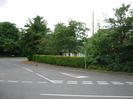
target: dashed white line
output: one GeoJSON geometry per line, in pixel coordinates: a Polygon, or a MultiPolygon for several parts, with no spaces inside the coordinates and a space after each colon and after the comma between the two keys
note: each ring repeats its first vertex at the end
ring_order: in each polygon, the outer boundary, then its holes
{"type": "Polygon", "coordinates": [[[125,84],[118,81],[112,81],[110,82],[114,85],[123,85],[125,84]]]}
{"type": "Polygon", "coordinates": [[[78,82],[76,81],[67,81],[67,84],[78,84],[78,82]]]}
{"type": "Polygon", "coordinates": [[[7,81],[10,83],[18,83],[18,81],[10,80],[7,81]]]}
{"type": "Polygon", "coordinates": [[[30,69],[25,67],[22,68],[29,72],[34,72],[30,69]]]}
{"type": "Polygon", "coordinates": [[[39,84],[43,84],[48,82],[41,81],[36,82],[39,84]]]}
{"type": "Polygon", "coordinates": [[[94,83],[91,81],[83,81],[82,84],[88,84],[92,85],[94,83]]]}
{"type": "Polygon", "coordinates": [[[127,84],[132,85],[133,85],[133,82],[126,82],[127,84]]]}
{"type": "Polygon", "coordinates": [[[98,81],[96,82],[100,85],[108,85],[110,84],[106,81],[98,81]]]}
{"type": "MultiPolygon", "coordinates": [[[[34,83],[32,82],[39,84],[45,84],[50,82],[54,84],[64,84],[62,83],[67,84],[71,84],[75,85],[79,83],[78,81],[66,81],[66,83],[64,83],[64,80],[50,80],[49,82],[43,81],[24,81],[10,80],[5,81],[7,80],[0,80],[0,82],[4,82],[13,83],[34,83]]],[[[106,81],[96,81],[97,83],[92,82],[94,81],[82,81],[82,83],[80,84],[85,85],[96,85],[94,84],[103,85],[107,85],[111,84],[116,85],[133,85],[133,82],[128,81],[124,82],[114,81],[110,81],[110,83],[106,81]]],[[[38,75],[41,76],[43,75],[38,75]]]]}
{"type": "Polygon", "coordinates": [[[62,84],[63,82],[63,80],[53,80],[51,81],[55,84],[62,84]]]}
{"type": "Polygon", "coordinates": [[[22,81],[22,83],[34,83],[31,81],[22,81]]]}
{"type": "Polygon", "coordinates": [[[50,96],[63,97],[79,97],[84,98],[82,97],[89,98],[116,98],[129,99],[133,99],[133,96],[113,96],[99,95],[80,95],[66,94],[39,94],[42,96],[50,96]]]}
{"type": "Polygon", "coordinates": [[[6,80],[0,80],[0,82],[4,82],[6,80]]]}

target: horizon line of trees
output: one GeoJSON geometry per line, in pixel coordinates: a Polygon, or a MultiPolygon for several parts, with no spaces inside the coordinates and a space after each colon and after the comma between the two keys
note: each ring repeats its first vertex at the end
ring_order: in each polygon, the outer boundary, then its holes
{"type": "MultiPolygon", "coordinates": [[[[114,9],[114,16],[115,17],[106,19],[106,22],[109,24],[108,27],[99,29],[93,36],[88,38],[86,34],[86,33],[89,29],[87,28],[85,23],[80,22],[73,20],[68,21],[68,25],[65,24],[60,22],[56,24],[54,29],[52,32],[47,26],[47,21],[43,19],[44,18],[40,16],[36,16],[35,18],[29,20],[26,24],[24,29],[19,30],[14,23],[6,22],[0,22],[0,55],[15,55],[20,56],[18,55],[27,56],[30,60],[34,54],[58,55],[62,55],[64,53],[72,53],[76,54],[80,52],[86,52],[86,55],[88,59],[87,62],[90,64],[103,64],[108,66],[109,65],[117,65],[119,64],[128,65],[129,67],[133,65],[133,9],[131,9],[129,5],[122,4],[121,7],[114,9]]],[[[125,69],[127,68],[126,66],[125,69]]]]}
{"type": "Polygon", "coordinates": [[[47,21],[42,18],[44,17],[38,16],[34,17],[36,18],[30,19],[29,19],[28,23],[25,24],[25,29],[18,29],[14,23],[6,22],[0,22],[0,55],[11,56],[26,56],[30,59],[34,54],[46,54],[51,55],[49,54],[59,55],[63,55],[63,53],[68,53],[69,56],[71,54],[69,53],[73,53],[76,54],[80,52],[83,46],[83,43],[86,41],[87,37],[86,33],[89,29],[87,28],[85,23],[80,22],[73,20],[68,21],[68,25],[65,24],[60,22],[56,24],[54,29],[52,32],[47,26],[47,21]]]}

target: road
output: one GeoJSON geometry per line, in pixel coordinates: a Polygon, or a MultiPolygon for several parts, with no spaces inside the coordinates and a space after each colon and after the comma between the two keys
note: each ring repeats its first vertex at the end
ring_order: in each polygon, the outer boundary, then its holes
{"type": "Polygon", "coordinates": [[[36,63],[32,63],[26,62],[26,58],[0,58],[0,99],[133,99],[133,74],[121,73],[101,72],[90,71],[66,67],[50,65],[46,64],[36,63]]]}

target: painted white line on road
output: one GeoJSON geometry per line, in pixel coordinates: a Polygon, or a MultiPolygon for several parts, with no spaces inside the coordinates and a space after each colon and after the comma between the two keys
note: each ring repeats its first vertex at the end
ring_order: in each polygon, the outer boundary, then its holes
{"type": "Polygon", "coordinates": [[[46,77],[41,74],[37,73],[35,73],[36,75],[52,83],[56,83],[54,81],[49,79],[49,78],[46,77]]]}
{"type": "Polygon", "coordinates": [[[30,69],[25,67],[22,68],[29,72],[34,72],[30,69]]]}
{"type": "Polygon", "coordinates": [[[70,77],[77,78],[88,78],[88,76],[81,76],[73,74],[66,73],[62,72],[59,72],[62,74],[70,77]]]}
{"type": "Polygon", "coordinates": [[[7,81],[10,83],[18,83],[18,81],[10,80],[7,81]]]}
{"type": "Polygon", "coordinates": [[[88,76],[77,76],[77,78],[88,78],[88,76]]]}
{"type": "Polygon", "coordinates": [[[108,85],[110,84],[106,81],[98,81],[96,82],[100,85],[108,85]]]}
{"type": "Polygon", "coordinates": [[[126,82],[127,84],[132,85],[133,85],[133,82],[126,82]]]}
{"type": "Polygon", "coordinates": [[[60,73],[62,74],[70,77],[76,78],[78,77],[71,74],[65,73],[60,73]]]}
{"type": "Polygon", "coordinates": [[[67,84],[78,84],[78,82],[76,81],[67,81],[67,84]]]}
{"type": "Polygon", "coordinates": [[[79,95],[65,94],[39,94],[42,96],[50,96],[63,97],[78,97],[85,98],[83,97],[88,98],[116,98],[129,99],[133,99],[133,96],[113,96],[99,95],[79,95]]]}
{"type": "Polygon", "coordinates": [[[63,82],[63,80],[53,80],[51,81],[55,84],[62,84],[63,82]]]}
{"type": "Polygon", "coordinates": [[[48,82],[40,81],[39,81],[36,83],[40,84],[44,84],[48,82]]]}
{"type": "Polygon", "coordinates": [[[91,81],[83,81],[82,84],[88,84],[92,85],[94,83],[91,81]]]}
{"type": "Polygon", "coordinates": [[[6,80],[0,80],[0,82],[4,82],[6,80]]]}
{"type": "Polygon", "coordinates": [[[114,85],[123,85],[125,84],[118,81],[112,81],[110,82],[114,85]]]}
{"type": "Polygon", "coordinates": [[[22,83],[32,83],[32,81],[22,81],[22,83]]]}

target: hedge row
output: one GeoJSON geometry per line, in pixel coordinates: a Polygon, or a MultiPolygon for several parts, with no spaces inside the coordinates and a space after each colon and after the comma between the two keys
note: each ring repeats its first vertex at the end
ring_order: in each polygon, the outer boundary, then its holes
{"type": "MultiPolygon", "coordinates": [[[[32,61],[36,61],[38,62],[51,64],[55,65],[66,66],[78,68],[84,68],[85,66],[85,64],[84,57],[74,57],[64,56],[48,55],[34,55],[32,59],[32,61]]],[[[87,67],[88,69],[103,70],[109,71],[124,72],[133,72],[133,67],[131,66],[121,65],[117,64],[109,65],[104,66],[106,65],[98,65],[94,64],[96,65],[90,64],[88,61],[87,63],[87,67]]]]}
{"type": "Polygon", "coordinates": [[[34,55],[32,59],[33,61],[37,61],[38,62],[51,64],[63,66],[68,66],[78,68],[84,68],[85,64],[84,59],[84,57],[74,57],[64,56],[60,56],[46,55],[34,55]]]}

